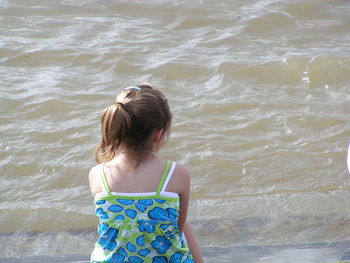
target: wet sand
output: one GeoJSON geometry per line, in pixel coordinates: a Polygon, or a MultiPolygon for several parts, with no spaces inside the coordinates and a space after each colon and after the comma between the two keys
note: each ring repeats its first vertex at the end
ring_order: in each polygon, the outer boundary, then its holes
{"type": "MultiPolygon", "coordinates": [[[[350,241],[343,242],[325,243],[288,246],[283,245],[275,246],[242,246],[220,247],[205,247],[202,249],[206,262],[229,263],[293,263],[335,263],[339,262],[346,263],[350,263],[350,241]]],[[[37,256],[6,258],[0,258],[0,263],[32,263],[37,262],[43,263],[47,262],[54,263],[85,263],[89,262],[89,255],[65,255],[63,256],[37,256]]]]}

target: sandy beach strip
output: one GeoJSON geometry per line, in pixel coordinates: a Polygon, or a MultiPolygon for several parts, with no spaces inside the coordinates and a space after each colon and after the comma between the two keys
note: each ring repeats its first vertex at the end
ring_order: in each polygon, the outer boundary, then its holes
{"type": "MultiPolygon", "coordinates": [[[[202,249],[206,262],[229,263],[285,263],[291,262],[306,263],[350,263],[350,241],[340,241],[342,242],[308,244],[302,245],[298,245],[258,246],[241,246],[219,247],[205,247],[202,249]]],[[[0,257],[0,263],[44,263],[48,262],[53,263],[89,263],[89,255],[49,255],[47,256],[39,256],[17,257],[10,258],[0,257]]]]}

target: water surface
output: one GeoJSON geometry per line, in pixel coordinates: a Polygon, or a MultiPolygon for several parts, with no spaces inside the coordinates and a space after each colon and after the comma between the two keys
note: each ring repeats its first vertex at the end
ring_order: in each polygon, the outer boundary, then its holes
{"type": "Polygon", "coordinates": [[[99,138],[99,118],[101,110],[112,102],[117,93],[124,87],[147,81],[157,86],[168,96],[174,116],[171,139],[159,155],[186,165],[191,170],[192,188],[190,219],[203,247],[295,245],[325,242],[350,241],[350,178],[346,168],[346,152],[349,140],[350,88],[350,34],[350,2],[345,0],[305,1],[270,0],[228,1],[95,1],[91,0],[31,1],[5,0],[0,2],[0,110],[0,165],[2,181],[0,188],[0,254],[10,257],[20,255],[38,255],[89,254],[96,238],[94,230],[96,223],[87,175],[93,164],[92,151],[99,138]]]}

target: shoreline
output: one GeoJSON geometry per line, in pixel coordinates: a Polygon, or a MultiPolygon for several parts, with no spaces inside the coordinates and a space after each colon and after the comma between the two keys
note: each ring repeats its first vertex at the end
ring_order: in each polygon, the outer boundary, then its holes
{"type": "MultiPolygon", "coordinates": [[[[322,262],[327,263],[350,263],[350,240],[330,243],[320,243],[297,245],[283,245],[261,246],[239,246],[217,247],[203,247],[202,251],[205,258],[206,262],[231,263],[233,259],[235,263],[254,263],[258,262],[263,263],[286,263],[290,262],[307,263],[318,263],[322,262]]],[[[32,263],[37,262],[64,263],[88,263],[89,261],[90,255],[85,255],[78,254],[74,255],[58,255],[36,256],[10,257],[10,258],[0,257],[0,263],[32,263]]]]}

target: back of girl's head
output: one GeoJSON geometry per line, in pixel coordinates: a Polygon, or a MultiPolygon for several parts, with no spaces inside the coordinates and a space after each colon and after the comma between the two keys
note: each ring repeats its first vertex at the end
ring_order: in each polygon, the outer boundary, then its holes
{"type": "Polygon", "coordinates": [[[123,90],[115,102],[103,111],[101,121],[101,132],[102,138],[96,152],[96,161],[100,163],[106,161],[112,160],[119,149],[121,145],[124,149],[141,153],[141,152],[150,151],[152,146],[149,139],[153,132],[157,130],[163,129],[166,134],[169,130],[172,117],[167,100],[160,91],[153,88],[148,84],[141,84],[134,87],[129,87],[123,90]]]}

